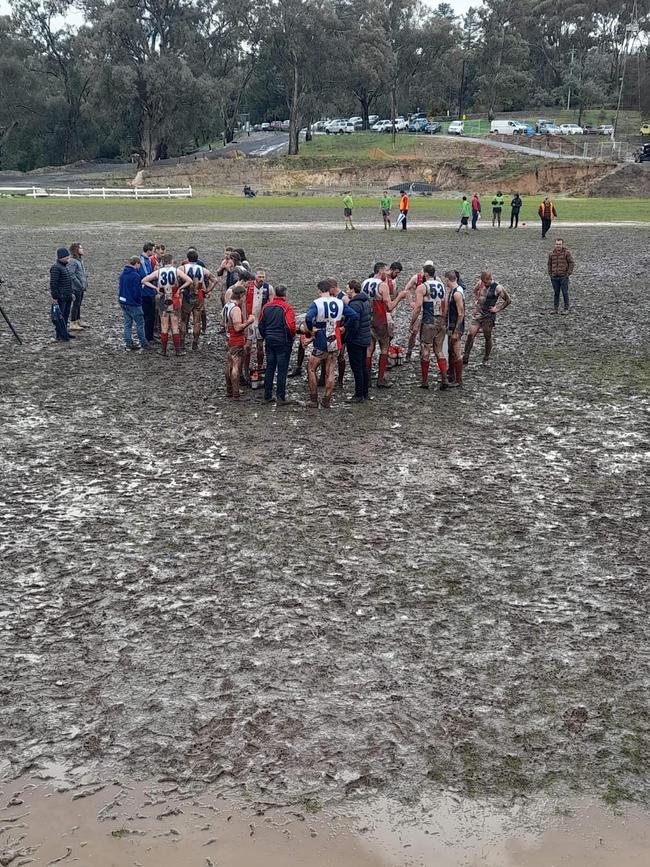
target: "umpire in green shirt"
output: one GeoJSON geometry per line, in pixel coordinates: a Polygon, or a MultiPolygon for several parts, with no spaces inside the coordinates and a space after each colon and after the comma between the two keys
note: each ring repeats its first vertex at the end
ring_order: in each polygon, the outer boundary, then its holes
{"type": "Polygon", "coordinates": [[[467,201],[467,196],[463,196],[462,200],[461,213],[461,218],[459,227],[458,227],[457,231],[459,234],[464,225],[466,233],[469,231],[468,225],[472,212],[471,206],[468,200],[467,201]]]}
{"type": "Polygon", "coordinates": [[[352,222],[353,198],[352,200],[351,191],[346,191],[343,201],[344,208],[345,230],[349,229],[354,230],[355,228],[352,222]]]}
{"type": "Polygon", "coordinates": [[[387,230],[391,228],[391,222],[390,215],[392,204],[392,198],[385,189],[384,191],[380,203],[381,210],[384,224],[384,229],[387,230]]]}

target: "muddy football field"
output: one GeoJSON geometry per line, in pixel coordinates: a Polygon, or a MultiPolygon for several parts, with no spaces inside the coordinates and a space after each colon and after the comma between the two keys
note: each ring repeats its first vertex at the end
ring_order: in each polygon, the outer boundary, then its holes
{"type": "MultiPolygon", "coordinates": [[[[4,305],[26,344],[19,348],[1,323],[0,495],[0,769],[5,776],[62,765],[70,777],[125,775],[178,781],[268,803],[320,805],[377,792],[404,799],[441,789],[508,800],[519,795],[594,792],[611,801],[650,797],[648,506],[650,376],[647,231],[639,229],[583,228],[563,232],[577,262],[571,316],[554,318],[545,262],[549,244],[536,228],[459,237],[451,231],[246,231],[91,224],[73,229],[4,227],[4,305]],[[331,412],[306,410],[304,382],[291,379],[289,408],[267,406],[258,390],[238,406],[225,402],[224,345],[214,301],[201,349],[182,358],[124,353],[116,287],[123,262],[151,237],[179,255],[193,242],[210,265],[217,265],[224,244],[242,245],[252,264],[264,264],[273,283],[285,282],[297,311],[304,312],[322,276],[365,277],[375,259],[401,260],[408,275],[431,257],[440,271],[457,266],[470,284],[486,264],[510,290],[514,303],[499,319],[492,365],[483,369],[479,337],[462,392],[417,389],[418,362],[391,372],[392,388],[360,407],[349,404],[351,373],[331,412]],[[93,327],[68,346],[55,344],[48,314],[47,273],[58,245],[83,241],[90,281],[83,316],[93,327]]],[[[404,340],[407,309],[398,314],[398,336],[404,340]]]]}

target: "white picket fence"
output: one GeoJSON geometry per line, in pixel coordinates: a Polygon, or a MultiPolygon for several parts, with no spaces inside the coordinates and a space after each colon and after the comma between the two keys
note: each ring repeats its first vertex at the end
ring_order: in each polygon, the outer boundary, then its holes
{"type": "Polygon", "coordinates": [[[192,198],[192,186],[179,188],[166,187],[160,188],[82,188],[60,187],[42,187],[34,186],[8,187],[0,186],[0,195],[21,195],[33,198],[55,197],[72,198],[128,198],[137,200],[151,198],[192,198]]]}

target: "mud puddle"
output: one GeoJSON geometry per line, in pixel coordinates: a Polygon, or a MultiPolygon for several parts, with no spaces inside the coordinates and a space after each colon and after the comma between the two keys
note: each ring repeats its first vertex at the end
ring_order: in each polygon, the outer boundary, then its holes
{"type": "Polygon", "coordinates": [[[126,782],[118,779],[104,784],[90,776],[85,784],[68,789],[63,781],[24,778],[0,785],[0,863],[5,867],[63,864],[148,867],[257,867],[262,864],[272,867],[410,867],[586,867],[647,867],[650,848],[650,824],[648,815],[634,809],[616,814],[590,802],[574,801],[564,806],[560,816],[549,801],[537,801],[507,809],[450,795],[424,800],[408,807],[385,798],[351,804],[314,814],[306,809],[261,803],[239,807],[219,795],[186,791],[170,781],[126,782]]]}

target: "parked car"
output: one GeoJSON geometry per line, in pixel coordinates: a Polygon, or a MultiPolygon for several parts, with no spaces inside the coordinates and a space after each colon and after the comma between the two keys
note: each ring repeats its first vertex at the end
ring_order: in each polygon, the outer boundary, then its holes
{"type": "Polygon", "coordinates": [[[564,123],[560,125],[560,130],[563,135],[581,135],[585,133],[582,127],[575,123],[564,123]]]}
{"type": "Polygon", "coordinates": [[[392,130],[392,123],[389,119],[385,119],[377,122],[372,126],[372,130],[378,132],[386,132],[392,130]]]}
{"type": "Polygon", "coordinates": [[[376,123],[379,119],[379,115],[371,114],[373,115],[369,115],[369,125],[371,126],[376,123]]]}
{"type": "Polygon", "coordinates": [[[335,119],[328,124],[325,130],[327,134],[350,134],[354,132],[354,125],[346,119],[335,119]]]}
{"type": "Polygon", "coordinates": [[[290,128],[290,121],[288,119],[281,121],[281,130],[284,131],[288,131],[290,128]]]}
{"type": "Polygon", "coordinates": [[[278,120],[273,120],[270,124],[271,129],[275,131],[281,131],[282,127],[282,121],[278,120]]]}
{"type": "Polygon", "coordinates": [[[363,123],[363,121],[362,117],[358,116],[353,116],[348,119],[351,124],[356,125],[357,122],[361,124],[363,123]]]}
{"type": "Polygon", "coordinates": [[[612,136],[614,133],[614,129],[613,125],[609,124],[605,124],[597,127],[596,132],[600,135],[605,135],[612,136]]]}
{"type": "Polygon", "coordinates": [[[650,122],[646,122],[641,125],[640,130],[640,134],[643,135],[650,135],[650,122]]]}
{"type": "Polygon", "coordinates": [[[635,162],[650,162],[650,143],[645,143],[642,147],[635,155],[635,162]]]}
{"type": "Polygon", "coordinates": [[[397,132],[408,130],[408,123],[403,116],[395,117],[395,128],[397,132]]]}
{"type": "Polygon", "coordinates": [[[431,122],[426,125],[424,132],[428,134],[434,134],[439,132],[443,128],[439,122],[431,122]]]}
{"type": "Polygon", "coordinates": [[[448,128],[448,133],[452,135],[462,135],[464,131],[464,122],[459,120],[451,122],[448,128]]]}
{"type": "Polygon", "coordinates": [[[261,125],[261,130],[263,131],[267,131],[271,129],[271,124],[268,122],[263,122],[261,125]]]}
{"type": "Polygon", "coordinates": [[[425,131],[428,124],[427,118],[413,118],[409,121],[408,126],[408,131],[417,133],[425,131]]]}
{"type": "Polygon", "coordinates": [[[545,134],[546,132],[545,127],[550,126],[555,126],[555,122],[551,120],[539,118],[536,123],[536,132],[539,134],[545,134]]]}
{"type": "Polygon", "coordinates": [[[427,120],[428,122],[428,117],[426,112],[421,111],[411,114],[409,117],[409,122],[420,120],[427,120]]]}
{"type": "Polygon", "coordinates": [[[551,135],[555,136],[563,134],[562,133],[561,127],[553,123],[546,123],[542,128],[540,132],[544,135],[551,135]]]}
{"type": "Polygon", "coordinates": [[[258,123],[253,126],[253,131],[258,132],[256,131],[261,131],[262,127],[263,126],[259,123],[258,123]]]}
{"type": "Polygon", "coordinates": [[[312,124],[311,128],[313,133],[320,133],[325,132],[327,126],[330,121],[320,120],[312,124]]]}

